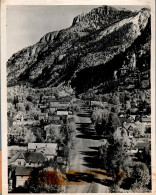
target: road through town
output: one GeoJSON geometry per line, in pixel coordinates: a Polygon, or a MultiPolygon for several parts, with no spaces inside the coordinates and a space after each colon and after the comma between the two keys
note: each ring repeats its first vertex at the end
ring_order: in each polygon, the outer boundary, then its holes
{"type": "Polygon", "coordinates": [[[93,124],[91,122],[90,116],[92,111],[88,109],[90,108],[82,107],[81,112],[74,116],[74,118],[76,125],[76,132],[74,140],[74,146],[72,150],[71,149],[70,160],[70,165],[67,176],[69,181],[73,181],[74,183],[75,184],[68,185],[66,188],[66,192],[73,193],[105,193],[109,192],[109,190],[107,186],[103,184],[103,179],[107,176],[103,173],[105,172],[99,172],[101,171],[100,167],[98,163],[98,147],[102,144],[102,140],[96,135],[93,124]]]}

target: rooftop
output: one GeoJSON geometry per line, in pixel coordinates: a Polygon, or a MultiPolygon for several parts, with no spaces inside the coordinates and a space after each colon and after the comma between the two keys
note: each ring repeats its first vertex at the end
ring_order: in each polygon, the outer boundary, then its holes
{"type": "Polygon", "coordinates": [[[28,152],[22,154],[24,155],[26,162],[32,161],[30,162],[35,163],[37,163],[39,161],[40,162],[44,162],[45,160],[45,158],[42,153],[28,152]]]}
{"type": "Polygon", "coordinates": [[[28,143],[28,149],[31,150],[29,149],[43,148],[43,147],[52,148],[57,146],[57,144],[53,143],[28,143]]]}
{"type": "Polygon", "coordinates": [[[18,176],[29,176],[32,170],[32,168],[28,167],[16,167],[15,175],[18,176]]]}
{"type": "Polygon", "coordinates": [[[10,163],[14,162],[18,159],[23,159],[27,162],[31,161],[33,163],[37,163],[38,161],[43,162],[45,161],[45,158],[42,153],[28,152],[18,152],[11,158],[10,163]]]}
{"type": "Polygon", "coordinates": [[[135,148],[142,149],[143,149],[146,148],[144,149],[150,148],[150,143],[144,142],[138,142],[135,146],[135,148]]]}

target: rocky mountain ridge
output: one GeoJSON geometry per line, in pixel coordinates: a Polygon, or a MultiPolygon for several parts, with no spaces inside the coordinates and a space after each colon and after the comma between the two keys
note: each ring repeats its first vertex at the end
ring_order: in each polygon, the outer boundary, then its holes
{"type": "MultiPolygon", "coordinates": [[[[79,80],[87,82],[91,82],[91,77],[89,76],[87,81],[80,73],[85,72],[92,69],[93,75],[100,66],[100,70],[104,72],[102,76],[107,79],[107,63],[110,63],[118,55],[123,54],[127,55],[128,49],[134,50],[136,46],[132,48],[137,39],[142,36],[143,32],[146,31],[145,36],[146,36],[145,40],[139,42],[140,49],[144,48],[145,52],[150,54],[150,9],[144,8],[137,12],[133,12],[126,10],[118,10],[112,7],[107,6],[104,6],[91,10],[91,12],[75,17],[71,27],[58,31],[48,33],[41,38],[39,42],[16,53],[7,61],[8,79],[8,86],[12,86],[21,83],[23,84],[27,82],[33,87],[37,87],[56,86],[63,82],[71,84],[73,88],[78,88],[79,80]]],[[[114,64],[112,71],[118,68],[122,64],[118,65],[114,64]]],[[[89,85],[85,87],[81,87],[85,90],[92,86],[89,85]]],[[[99,82],[93,82],[96,84],[99,82]]]]}

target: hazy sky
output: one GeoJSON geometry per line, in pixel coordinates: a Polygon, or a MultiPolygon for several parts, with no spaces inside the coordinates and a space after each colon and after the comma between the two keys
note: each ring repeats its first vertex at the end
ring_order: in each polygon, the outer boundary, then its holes
{"type": "MultiPolygon", "coordinates": [[[[39,41],[41,37],[45,35],[46,33],[67,28],[71,25],[74,17],[82,13],[82,12],[86,13],[90,11],[92,9],[96,7],[99,7],[100,5],[55,5],[49,6],[51,5],[39,6],[25,6],[27,5],[23,6],[11,5],[13,6],[7,6],[7,58],[11,57],[12,54],[17,52],[25,47],[32,45],[39,41]]],[[[133,10],[140,9],[146,6],[138,6],[134,5],[136,6],[113,6],[115,7],[119,7],[123,8],[124,7],[128,9],[133,10]]]]}

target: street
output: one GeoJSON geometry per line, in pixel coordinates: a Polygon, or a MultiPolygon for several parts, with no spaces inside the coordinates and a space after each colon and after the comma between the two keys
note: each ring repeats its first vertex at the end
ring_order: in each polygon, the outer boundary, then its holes
{"type": "MultiPolygon", "coordinates": [[[[103,180],[108,179],[104,171],[101,170],[101,163],[98,163],[98,147],[102,144],[102,140],[96,135],[93,124],[91,122],[90,115],[91,117],[91,112],[90,108],[82,107],[81,112],[74,116],[75,124],[76,122],[76,134],[74,142],[75,144],[71,152],[70,157],[70,165],[67,176],[69,182],[74,182],[74,184],[67,185],[66,188],[66,192],[75,193],[108,193],[109,189],[107,185],[108,183],[103,180]]],[[[112,180],[107,180],[110,181],[112,180]]]]}

